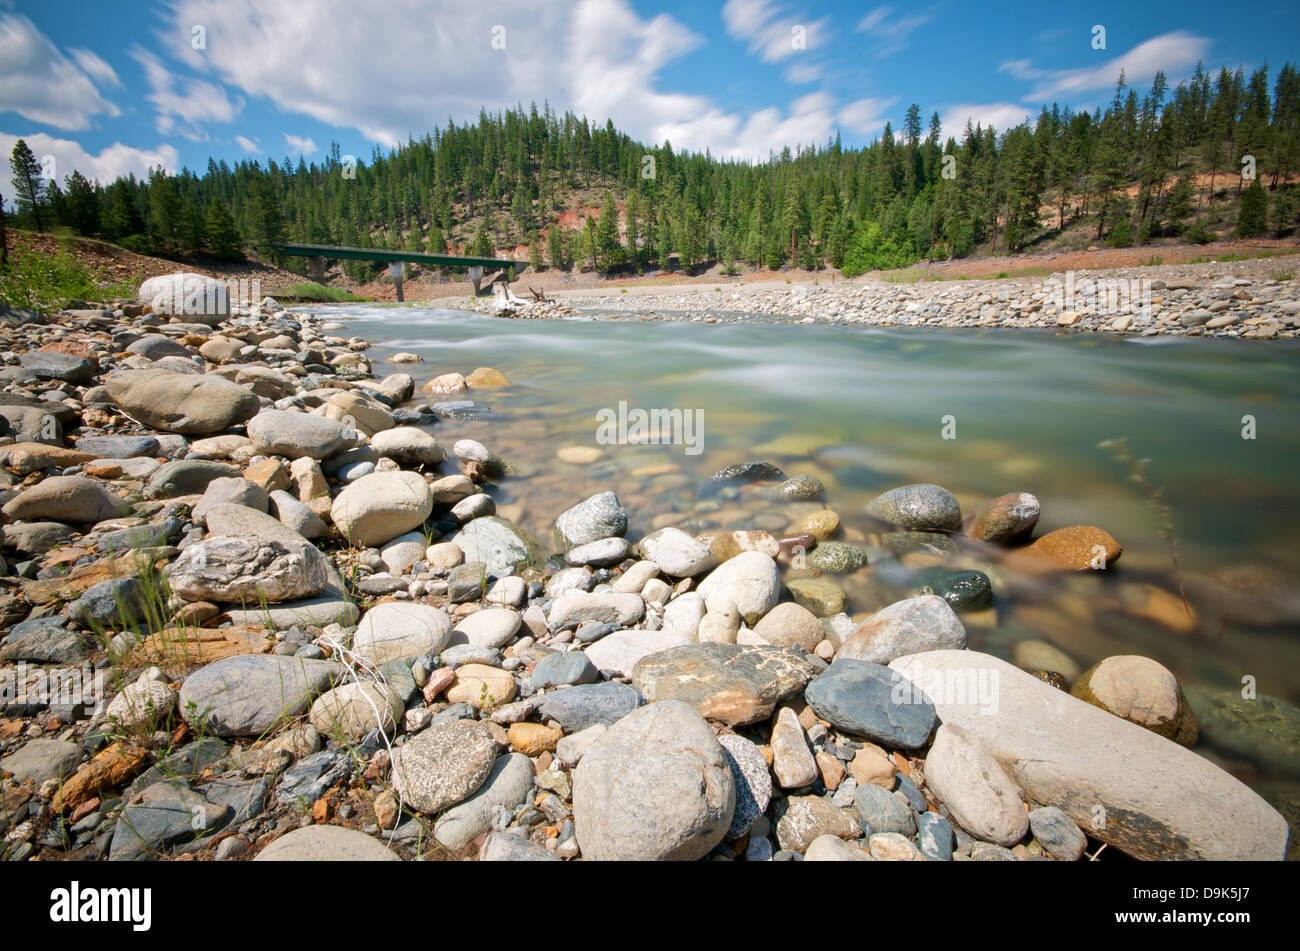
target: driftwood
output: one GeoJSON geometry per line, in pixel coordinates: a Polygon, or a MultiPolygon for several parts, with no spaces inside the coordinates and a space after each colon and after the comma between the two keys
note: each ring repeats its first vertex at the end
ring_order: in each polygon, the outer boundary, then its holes
{"type": "Polygon", "coordinates": [[[529,285],[529,290],[532,296],[534,302],[551,302],[551,299],[547,297],[543,291],[539,291],[529,285]]]}

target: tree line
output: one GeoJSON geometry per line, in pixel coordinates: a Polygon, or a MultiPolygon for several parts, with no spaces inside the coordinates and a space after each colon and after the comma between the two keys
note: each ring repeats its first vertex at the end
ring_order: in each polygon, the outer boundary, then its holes
{"type": "MultiPolygon", "coordinates": [[[[846,149],[839,140],[770,155],[765,162],[735,161],[638,143],[612,126],[533,105],[447,125],[385,154],[376,148],[367,162],[342,155],[336,143],[322,162],[209,161],[205,171],[120,178],[104,187],[73,171],[61,184],[45,179],[35,157],[21,140],[11,156],[18,217],[29,227],[57,226],[162,256],[240,257],[247,247],[268,258],[283,241],[489,255],[526,245],[532,266],[613,272],[722,263],[728,268],[834,265],[849,274],[974,253],[1014,253],[1042,245],[1072,228],[1117,247],[1171,236],[1202,243],[1219,236],[1290,235],[1300,222],[1300,75],[1287,63],[1270,86],[1269,69],[1209,72],[1200,66],[1172,90],[1161,72],[1142,96],[1120,77],[1109,104],[1092,112],[1054,105],[1008,131],[968,123],[959,135],[945,134],[936,112],[924,124],[919,106],[911,105],[899,130],[889,124],[869,146],[846,149]]],[[[370,262],[348,261],[342,267],[356,281],[377,273],[370,262]]]]}

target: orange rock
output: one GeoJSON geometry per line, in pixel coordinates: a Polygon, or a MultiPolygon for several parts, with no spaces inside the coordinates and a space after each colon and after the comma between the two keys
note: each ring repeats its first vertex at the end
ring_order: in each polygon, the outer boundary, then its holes
{"type": "Polygon", "coordinates": [[[6,467],[17,474],[25,476],[43,469],[53,467],[64,468],[85,463],[96,458],[93,454],[62,447],[33,442],[20,442],[0,448],[6,467]]]}
{"type": "Polygon", "coordinates": [[[147,749],[123,742],[118,742],[103,750],[82,766],[57,792],[51,805],[53,810],[60,814],[77,807],[100,792],[110,790],[127,782],[153,762],[147,749]]]}
{"type": "Polygon", "coordinates": [[[290,476],[288,471],[279,460],[272,458],[267,458],[248,467],[243,473],[243,477],[257,485],[268,493],[277,490],[288,490],[290,485],[290,476]]]}
{"type": "Polygon", "coordinates": [[[865,743],[856,753],[848,768],[859,785],[870,784],[892,789],[895,768],[888,755],[881,747],[872,743],[865,743]]]}
{"type": "Polygon", "coordinates": [[[115,479],[120,478],[123,474],[123,470],[120,464],[105,463],[97,465],[86,465],[83,469],[83,474],[90,477],[104,479],[115,479]]]}
{"type": "Polygon", "coordinates": [[[828,790],[835,790],[843,780],[845,773],[845,769],[838,759],[825,751],[815,754],[815,760],[824,784],[828,790]]]}
{"type": "Polygon", "coordinates": [[[474,370],[465,381],[472,388],[485,388],[511,385],[511,381],[503,374],[491,367],[481,367],[474,370]]]}
{"type": "Polygon", "coordinates": [[[1196,612],[1179,597],[1163,589],[1147,584],[1140,584],[1126,588],[1123,596],[1127,613],[1156,623],[1178,634],[1189,635],[1195,632],[1198,622],[1196,612]]]}
{"type": "Polygon", "coordinates": [[[1025,548],[1014,552],[1007,560],[1007,564],[1023,570],[1100,570],[1111,567],[1122,556],[1123,548],[1109,533],[1095,526],[1070,526],[1047,533],[1025,548]]]}
{"type": "Polygon", "coordinates": [[[537,723],[518,722],[510,725],[507,734],[509,745],[519,752],[529,756],[536,756],[543,752],[555,750],[556,745],[563,735],[562,731],[537,723]]]}
{"type": "Polygon", "coordinates": [[[313,821],[317,823],[326,823],[333,817],[334,811],[334,806],[331,800],[327,797],[323,797],[314,803],[312,810],[313,821]]]}
{"type": "Polygon", "coordinates": [[[225,628],[169,628],[151,635],[136,645],[129,656],[133,666],[144,667],[156,665],[169,674],[180,675],[221,659],[246,654],[269,652],[273,646],[273,639],[263,629],[237,625],[225,628]]]}

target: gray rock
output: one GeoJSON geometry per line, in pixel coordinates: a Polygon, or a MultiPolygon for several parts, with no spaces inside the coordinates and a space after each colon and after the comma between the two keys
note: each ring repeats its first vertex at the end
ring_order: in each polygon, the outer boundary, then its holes
{"type": "Polygon", "coordinates": [[[522,619],[518,611],[508,608],[486,608],[462,618],[453,628],[452,643],[466,642],[474,646],[489,648],[497,648],[502,647],[514,639],[522,624],[522,619]]]}
{"type": "Polygon", "coordinates": [[[546,655],[536,664],[531,674],[530,681],[534,689],[592,683],[599,680],[599,673],[584,651],[557,652],[546,655]]]}
{"type": "Polygon", "coordinates": [[[917,817],[917,845],[922,854],[932,861],[951,861],[954,850],[954,833],[952,825],[949,820],[933,812],[924,812],[917,817]]]}
{"type": "Polygon", "coordinates": [[[230,464],[208,460],[176,460],[164,464],[154,471],[145,486],[145,496],[150,499],[167,499],[185,495],[204,493],[211,482],[218,479],[242,477],[239,468],[230,464]]]}
{"type": "Polygon", "coordinates": [[[590,592],[572,591],[556,599],[552,604],[547,617],[548,626],[553,632],[590,622],[610,623],[624,626],[639,622],[644,615],[645,605],[640,595],[610,592],[590,592]]]}
{"type": "Polygon", "coordinates": [[[897,602],[878,611],[863,621],[837,651],[835,658],[868,661],[877,664],[888,664],[897,657],[931,650],[960,649],[966,647],[967,637],[964,626],[945,599],[934,595],[924,595],[897,602]]]}
{"type": "Polygon", "coordinates": [[[316,459],[324,459],[355,446],[359,439],[356,429],[342,422],[319,415],[268,409],[264,409],[247,422],[247,434],[257,451],[264,454],[284,456],[293,459],[305,457],[316,459]]]}
{"type": "Polygon", "coordinates": [[[858,785],[854,795],[854,805],[863,821],[867,823],[873,833],[897,833],[912,837],[917,831],[916,818],[912,809],[895,794],[877,785],[867,783],[858,785]]]}
{"type": "Polygon", "coordinates": [[[772,791],[771,775],[766,762],[756,745],[738,734],[726,734],[717,738],[724,749],[735,787],[735,807],[731,824],[726,835],[726,841],[734,841],[746,835],[754,824],[766,811],[771,799],[772,791]]]}
{"type": "Polygon", "coordinates": [[[669,701],[641,707],[611,727],[586,753],[573,774],[573,807],[575,834],[584,857],[593,860],[693,860],[702,857],[721,841],[731,825],[735,804],[735,789],[727,758],[708,724],[686,704],[669,701]]]}
{"type": "Polygon", "coordinates": [[[192,519],[201,523],[205,521],[207,512],[212,506],[220,504],[231,504],[242,505],[263,512],[268,510],[269,501],[265,490],[255,483],[240,476],[233,477],[220,477],[212,480],[206,485],[202,498],[192,511],[192,519]]]}
{"type": "Polygon", "coordinates": [[[243,605],[292,601],[318,594],[330,581],[329,563],[317,548],[306,541],[292,542],[267,538],[218,536],[190,545],[169,565],[166,573],[173,591],[186,599],[238,603],[243,605]]]}
{"type": "Polygon", "coordinates": [[[879,742],[893,748],[914,749],[923,746],[936,725],[935,707],[928,697],[896,671],[873,663],[848,659],[836,661],[808,684],[804,694],[807,701],[818,715],[843,731],[879,742]]]}
{"type": "Polygon", "coordinates": [[[711,570],[717,566],[717,558],[709,548],[679,529],[670,526],[649,535],[640,542],[638,547],[659,569],[670,576],[682,578],[695,576],[711,570]]]}
{"type": "Polygon", "coordinates": [[[913,530],[958,531],[963,527],[960,506],[950,492],[937,485],[923,483],[903,486],[885,492],[866,505],[866,512],[875,518],[913,530]]]}
{"type": "Polygon", "coordinates": [[[950,814],[965,831],[982,840],[1009,847],[1020,841],[1028,829],[1027,814],[1017,786],[1004,771],[985,742],[977,735],[955,724],[946,724],[939,727],[926,759],[926,780],[931,791],[948,809],[950,814]]]}
{"type": "Polygon", "coordinates": [[[136,577],[102,580],[84,591],[80,598],[70,603],[66,609],[68,616],[82,626],[94,630],[102,630],[109,627],[119,630],[133,625],[143,618],[148,597],[145,587],[136,577]]]}
{"type": "Polygon", "coordinates": [[[293,830],[277,839],[263,849],[252,861],[352,862],[361,861],[401,861],[400,857],[377,839],[355,830],[333,825],[312,825],[293,830]]]}
{"type": "Polygon", "coordinates": [[[91,453],[99,458],[110,459],[122,459],[155,456],[159,450],[158,440],[151,436],[143,435],[110,435],[106,436],[88,436],[77,439],[75,444],[78,451],[91,453]]]}
{"type": "Polygon", "coordinates": [[[251,390],[214,375],[195,375],[157,370],[134,370],[114,373],[105,378],[104,385],[110,398],[141,423],[156,429],[191,435],[210,435],[252,418],[260,409],[259,399],[251,390]]]}
{"type": "Polygon", "coordinates": [[[544,847],[535,844],[523,836],[506,832],[493,832],[487,836],[480,850],[479,861],[486,862],[549,861],[560,861],[560,859],[544,847]]]}
{"type": "Polygon", "coordinates": [[[276,791],[276,798],[281,804],[292,806],[309,806],[320,798],[332,787],[351,773],[351,765],[346,755],[336,750],[324,750],[304,757],[288,768],[280,778],[276,791]]]}
{"type": "Polygon", "coordinates": [[[490,830],[497,809],[504,808],[513,811],[526,801],[534,783],[533,763],[527,756],[517,753],[510,753],[497,758],[481,788],[472,796],[445,812],[434,825],[434,837],[443,846],[454,851],[464,849],[479,835],[490,830]]]}
{"type": "Polygon", "coordinates": [[[541,553],[536,541],[525,531],[508,520],[495,516],[484,516],[468,521],[452,540],[464,553],[467,564],[476,562],[484,566],[489,574],[500,576],[513,573],[527,565],[541,563],[541,553]]]}
{"type": "Polygon", "coordinates": [[[411,426],[400,426],[376,433],[370,440],[371,447],[377,454],[391,459],[400,465],[412,467],[422,466],[437,467],[445,458],[445,453],[434,437],[424,430],[411,426]]]}
{"type": "Polygon", "coordinates": [[[331,508],[331,518],[337,528],[352,544],[365,547],[381,545],[420,526],[432,511],[432,498],[428,484],[418,473],[406,471],[373,472],[351,483],[335,498],[331,508]]]}
{"type": "Polygon", "coordinates": [[[80,746],[70,741],[49,739],[33,739],[0,759],[0,768],[11,773],[18,782],[33,781],[38,788],[51,779],[69,779],[74,774],[84,755],[80,746]]]}
{"type": "Polygon", "coordinates": [[[0,661],[26,661],[40,663],[67,664],[79,663],[88,657],[94,644],[90,639],[67,629],[61,617],[47,617],[21,622],[14,625],[0,648],[0,661]]]}
{"type": "Polygon", "coordinates": [[[449,645],[452,628],[451,620],[443,609],[417,603],[385,602],[369,610],[361,620],[353,639],[353,650],[360,656],[374,663],[384,663],[392,660],[429,654],[438,655],[449,645]]]}
{"type": "Polygon", "coordinates": [[[64,353],[43,351],[28,351],[19,355],[20,366],[35,373],[38,378],[44,380],[56,380],[81,385],[88,385],[93,382],[98,370],[96,362],[86,358],[64,353]]]}
{"type": "Polygon", "coordinates": [[[597,724],[611,726],[636,709],[644,702],[641,693],[632,687],[616,682],[602,683],[569,687],[546,693],[537,706],[543,718],[557,721],[566,733],[575,733],[597,724]]]}
{"type": "Polygon", "coordinates": [[[621,506],[615,493],[608,491],[592,496],[561,514],[556,521],[556,527],[564,541],[571,546],[579,546],[601,539],[624,536],[628,523],[626,510],[621,506]]]}
{"type": "Polygon", "coordinates": [[[1034,837],[1049,855],[1060,861],[1076,861],[1082,856],[1086,846],[1086,837],[1073,820],[1057,807],[1041,807],[1028,812],[1028,823],[1034,837]]]}
{"type": "Polygon", "coordinates": [[[167,780],[149,786],[142,794],[140,803],[127,806],[116,826],[109,852],[109,860],[138,860],[153,857],[168,846],[218,829],[228,821],[231,811],[228,806],[210,803],[182,781],[167,780]]]}
{"type": "Polygon", "coordinates": [[[569,565],[601,567],[616,565],[628,557],[631,552],[631,545],[624,538],[609,538],[592,542],[572,548],[565,556],[569,565]]]}
{"type": "Polygon", "coordinates": [[[327,687],[341,669],[335,663],[274,655],[257,654],[236,656],[214,662],[191,674],[182,685],[179,698],[182,714],[193,727],[218,736],[260,736],[278,725],[304,713],[315,696],[327,687]]]}
{"type": "Polygon", "coordinates": [[[609,671],[619,676],[630,677],[635,667],[641,660],[672,648],[684,646],[692,643],[685,636],[668,632],[633,629],[613,633],[588,646],[586,652],[592,663],[599,671],[609,671]]]}
{"type": "Polygon", "coordinates": [[[746,551],[730,559],[711,572],[699,585],[698,591],[704,598],[709,611],[724,611],[733,606],[747,625],[752,626],[778,603],[780,588],[779,575],[775,561],[766,554],[755,551],[746,551]]]}

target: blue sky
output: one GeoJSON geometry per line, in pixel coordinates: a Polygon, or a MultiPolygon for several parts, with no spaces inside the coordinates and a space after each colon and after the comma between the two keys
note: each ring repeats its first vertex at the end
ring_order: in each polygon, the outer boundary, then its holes
{"type": "Polygon", "coordinates": [[[637,139],[754,160],[784,146],[826,142],[838,132],[848,145],[870,142],[890,120],[898,127],[910,102],[940,114],[947,134],[958,134],[968,118],[1004,129],[1051,101],[1092,109],[1108,100],[1121,67],[1142,92],[1160,67],[1175,84],[1202,58],[1210,68],[1273,66],[1300,61],[1300,6],[1292,0],[1259,0],[1242,16],[1211,2],[1014,3],[737,0],[716,3],[631,0],[460,0],[161,0],[87,3],[68,0],[0,0],[0,146],[7,154],[17,136],[25,138],[39,157],[50,156],[60,181],[75,168],[101,180],[159,165],[203,169],[209,157],[321,160],[331,140],[362,159],[448,120],[473,120],[479,111],[535,101],[614,123],[637,139]]]}

